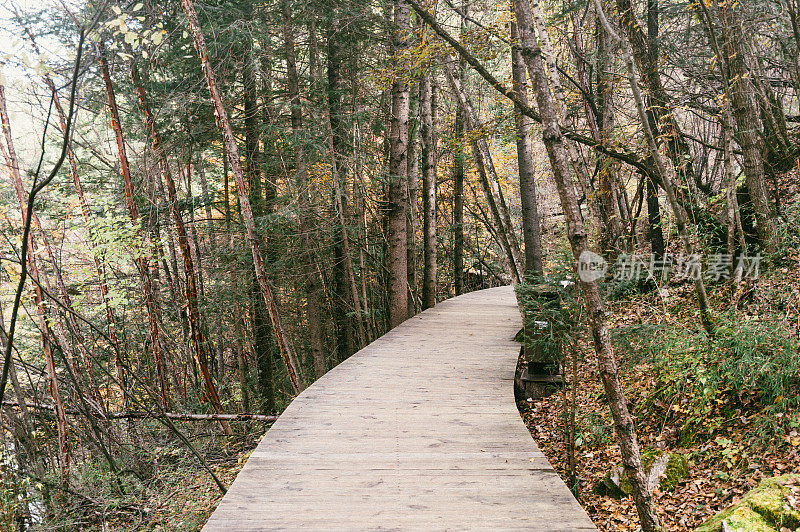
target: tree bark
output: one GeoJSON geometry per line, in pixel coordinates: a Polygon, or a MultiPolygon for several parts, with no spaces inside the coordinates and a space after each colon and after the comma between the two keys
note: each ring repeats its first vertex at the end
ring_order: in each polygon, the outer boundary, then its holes
{"type": "Polygon", "coordinates": [[[407,160],[408,170],[407,186],[408,190],[408,198],[406,234],[407,239],[406,248],[407,261],[408,317],[417,314],[418,304],[417,245],[416,235],[418,226],[418,216],[420,156],[420,124],[421,118],[419,97],[421,88],[419,79],[415,79],[413,85],[410,90],[409,135],[407,160]]]}
{"type": "MultiPolygon", "coordinates": [[[[58,440],[58,456],[62,483],[68,483],[70,472],[70,455],[68,445],[68,428],[57,375],[55,361],[49,331],[43,291],[40,284],[40,274],[36,258],[38,254],[36,242],[31,232],[28,237],[28,245],[29,251],[26,257],[26,264],[30,277],[34,281],[33,296],[40,328],[42,348],[45,360],[48,388],[54,407],[58,440]]],[[[19,171],[19,164],[12,138],[9,117],[7,112],[4,86],[0,83],[0,123],[2,127],[7,149],[2,151],[10,173],[15,180],[22,180],[19,171]]],[[[27,211],[26,207],[27,203],[20,199],[21,217],[23,225],[26,223],[27,211]]],[[[9,359],[8,364],[14,363],[9,359]]]]}
{"type": "Polygon", "coordinates": [[[749,80],[750,74],[745,61],[745,52],[739,18],[732,4],[722,2],[718,6],[717,11],[720,21],[721,50],[725,57],[721,58],[727,64],[726,94],[730,101],[737,126],[736,131],[736,139],[742,151],[743,170],[748,191],[755,211],[757,230],[760,242],[766,252],[774,252],[777,246],[775,213],[770,204],[765,182],[765,171],[760,142],[756,128],[760,121],[758,110],[751,93],[749,80]]]}
{"type": "MultiPolygon", "coordinates": [[[[275,211],[277,194],[275,182],[276,172],[268,161],[278,160],[274,144],[269,137],[263,139],[263,152],[259,153],[258,138],[259,128],[256,119],[251,123],[247,121],[250,116],[257,118],[259,109],[257,97],[254,93],[257,89],[254,85],[255,63],[250,63],[244,73],[243,86],[245,93],[245,124],[246,142],[250,145],[249,154],[256,157],[255,160],[245,157],[248,194],[255,220],[275,211]],[[265,173],[262,192],[262,176],[260,172],[262,165],[265,173]]],[[[252,333],[252,344],[257,370],[257,386],[264,412],[271,413],[276,410],[273,362],[273,341],[274,336],[267,307],[261,293],[255,271],[251,271],[249,275],[250,324],[252,333]]],[[[262,43],[261,63],[263,92],[260,113],[262,124],[266,131],[275,127],[275,113],[271,102],[273,97],[272,74],[267,43],[262,43]]],[[[265,259],[268,265],[275,261],[275,254],[269,249],[265,249],[265,259]]],[[[264,9],[258,9],[259,16],[265,17],[264,9]]],[[[226,156],[224,162],[227,171],[228,165],[226,156]]],[[[236,282],[232,276],[231,285],[236,282]]],[[[253,52],[250,44],[249,51],[253,52]]]]}
{"type": "MultiPolygon", "coordinates": [[[[209,402],[217,414],[225,413],[208,366],[208,359],[199,309],[196,274],[187,232],[183,221],[177,196],[176,187],[162,143],[160,134],[156,128],[155,118],[150,108],[149,100],[136,64],[132,61],[130,74],[137,96],[145,127],[151,142],[150,146],[158,164],[167,189],[169,207],[176,227],[178,244],[183,261],[185,276],[185,293],[189,322],[190,341],[194,358],[201,373],[205,400],[209,402]]],[[[226,434],[233,435],[230,425],[221,420],[221,425],[226,434]]]]}
{"type": "Polygon", "coordinates": [[[506,254],[513,281],[518,283],[523,276],[518,242],[502,192],[487,141],[480,133],[480,123],[476,112],[460,81],[455,75],[452,64],[445,62],[443,66],[447,80],[458,99],[464,115],[466,126],[474,135],[478,135],[472,143],[473,152],[480,179],[497,231],[498,236],[506,254]]]}
{"type": "MultiPolygon", "coordinates": [[[[410,106],[408,82],[401,76],[393,82],[391,92],[391,115],[390,119],[387,206],[387,230],[388,305],[389,327],[393,329],[408,318],[407,259],[407,232],[406,221],[408,205],[408,126],[410,106]]],[[[394,26],[392,32],[392,52],[397,56],[403,54],[409,47],[408,36],[410,29],[410,9],[405,0],[394,0],[394,26]]]]}
{"type": "MultiPolygon", "coordinates": [[[[568,109],[564,92],[556,62],[556,56],[551,43],[544,16],[539,0],[532,0],[530,4],[531,12],[538,37],[538,41],[543,53],[545,72],[548,77],[558,114],[559,124],[565,123],[568,109]]],[[[565,144],[575,175],[588,204],[596,230],[601,231],[603,227],[602,208],[602,193],[598,194],[593,188],[590,179],[590,173],[574,142],[566,139],[565,144]]]]}
{"type": "MultiPolygon", "coordinates": [[[[597,27],[597,53],[598,57],[596,90],[599,102],[598,130],[599,140],[604,143],[608,144],[612,142],[615,123],[614,81],[611,72],[613,68],[613,56],[611,48],[610,38],[602,28],[597,27]]],[[[599,155],[597,163],[602,210],[603,232],[601,239],[601,245],[612,261],[620,245],[620,239],[622,235],[622,226],[616,186],[615,171],[617,166],[612,159],[603,155],[599,155]]]]}
{"type": "MultiPolygon", "coordinates": [[[[127,379],[124,369],[124,362],[120,344],[118,338],[118,327],[116,317],[109,301],[109,293],[105,269],[96,254],[91,254],[97,274],[101,296],[106,312],[108,335],[115,353],[115,370],[123,403],[127,406],[127,379]]],[[[67,145],[67,158],[73,183],[81,209],[81,214],[85,224],[89,225],[91,208],[86,198],[78,170],[76,157],[72,147],[72,142],[67,145]]],[[[58,115],[60,129],[65,135],[67,124],[67,117],[54,83],[49,73],[44,73],[43,78],[52,95],[54,106],[58,115]]],[[[35,52],[41,54],[39,47],[29,28],[25,27],[25,32],[35,52]]]]}
{"type": "MultiPolygon", "coordinates": [[[[520,108],[515,105],[516,144],[519,174],[520,195],[522,207],[522,214],[523,236],[525,251],[525,277],[543,275],[541,236],[535,172],[533,161],[533,152],[531,128],[532,120],[521,112],[520,108]]],[[[518,43],[516,24],[511,22],[512,56],[512,74],[514,89],[521,101],[528,104],[527,87],[527,76],[524,63],[518,43]]]]}
{"type": "Polygon", "coordinates": [[[436,152],[434,89],[431,78],[431,74],[426,72],[420,79],[420,96],[422,155],[423,211],[423,257],[422,308],[426,309],[435,306],[436,302],[437,280],[437,214],[436,210],[437,196],[437,175],[436,152]]]}
{"type": "Polygon", "coordinates": [[[246,183],[240,163],[238,148],[209,59],[204,37],[196,14],[192,0],[182,0],[182,5],[187,17],[196,50],[199,56],[207,87],[215,109],[217,122],[222,134],[227,153],[230,168],[236,183],[242,217],[246,230],[246,237],[251,249],[255,271],[262,294],[264,298],[280,350],[281,356],[286,366],[288,375],[295,392],[299,394],[303,387],[298,365],[282,323],[266,272],[254,220],[246,183]]]}
{"type": "Polygon", "coordinates": [[[334,198],[334,209],[337,217],[334,229],[334,253],[333,278],[334,290],[337,295],[332,306],[336,312],[338,357],[341,361],[356,351],[356,347],[366,345],[367,341],[365,326],[367,298],[360,298],[352,260],[349,230],[349,211],[346,192],[348,169],[352,166],[348,161],[353,151],[352,143],[348,139],[351,135],[351,131],[346,122],[342,106],[342,94],[345,89],[342,82],[342,52],[340,40],[347,31],[347,26],[341,23],[341,13],[334,7],[327,42],[327,120],[333,172],[334,198]]]}
{"type": "Polygon", "coordinates": [[[455,112],[454,132],[455,142],[453,158],[453,234],[453,267],[454,289],[456,296],[461,295],[465,290],[464,277],[465,273],[464,254],[464,161],[465,155],[462,145],[462,137],[465,132],[463,121],[463,111],[459,105],[455,112]]]}
{"type": "MultiPolygon", "coordinates": [[[[674,103],[668,94],[662,82],[658,65],[658,50],[651,51],[648,42],[648,38],[637,19],[631,0],[616,0],[622,26],[632,48],[632,52],[649,97],[647,108],[653,117],[651,121],[654,126],[653,133],[656,138],[663,136],[667,144],[667,153],[677,174],[675,181],[679,183],[697,183],[698,179],[693,164],[693,158],[680,126],[674,116],[674,103]]],[[[702,219],[705,215],[703,211],[697,208],[691,196],[681,187],[675,190],[678,203],[697,219],[702,219]]]]}
{"type": "MultiPolygon", "coordinates": [[[[633,419],[628,409],[613,350],[598,285],[595,280],[588,281],[581,279],[580,283],[599,363],[601,377],[614,421],[626,473],[631,485],[643,532],[661,530],[654,502],[647,486],[633,419]]],[[[514,5],[520,36],[522,52],[531,79],[542,120],[542,136],[548,153],[567,225],[568,238],[576,261],[589,250],[587,234],[583,224],[574,189],[569,176],[568,155],[558,120],[558,116],[545,73],[541,53],[532,31],[532,19],[527,0],[516,0],[514,5]]]]}
{"type": "Polygon", "coordinates": [[[304,253],[302,268],[305,276],[306,306],[306,315],[309,332],[309,341],[315,375],[318,379],[327,372],[322,325],[322,313],[323,304],[320,297],[321,283],[319,278],[317,261],[312,234],[314,230],[314,217],[309,196],[309,187],[303,143],[303,124],[302,107],[299,90],[299,81],[296,64],[294,39],[289,2],[284,0],[282,7],[284,22],[284,39],[287,70],[287,89],[290,102],[291,125],[294,138],[295,168],[295,178],[298,196],[298,206],[304,253]]]}

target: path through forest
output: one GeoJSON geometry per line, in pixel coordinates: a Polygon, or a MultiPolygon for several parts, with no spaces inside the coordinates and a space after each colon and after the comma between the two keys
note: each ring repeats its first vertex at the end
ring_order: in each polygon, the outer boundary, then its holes
{"type": "Polygon", "coordinates": [[[511,286],[474,292],[448,300],[412,318],[374,342],[325,375],[294,400],[263,439],[207,524],[204,530],[329,529],[345,530],[458,529],[595,530],[593,524],[532,440],[522,421],[514,401],[513,376],[520,346],[512,340],[522,321],[511,286]]]}

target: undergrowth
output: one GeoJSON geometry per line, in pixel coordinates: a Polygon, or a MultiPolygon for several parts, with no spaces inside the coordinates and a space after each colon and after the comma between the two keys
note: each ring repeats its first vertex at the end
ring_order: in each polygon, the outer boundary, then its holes
{"type": "Polygon", "coordinates": [[[702,434],[709,435],[732,417],[740,417],[750,411],[760,411],[753,419],[757,434],[763,439],[781,433],[787,428],[800,402],[800,360],[797,342],[782,320],[772,316],[753,319],[734,312],[717,316],[717,327],[714,336],[707,335],[700,326],[677,326],[673,324],[639,324],[615,329],[613,336],[619,350],[630,363],[647,363],[657,381],[654,391],[642,407],[652,406],[656,401],[669,407],[674,415],[682,415],[681,440],[687,444],[702,434]]]}

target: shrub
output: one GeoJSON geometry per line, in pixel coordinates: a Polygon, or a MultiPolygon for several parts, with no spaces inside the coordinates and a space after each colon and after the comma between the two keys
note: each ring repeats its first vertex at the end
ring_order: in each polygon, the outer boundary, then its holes
{"type": "Polygon", "coordinates": [[[800,359],[797,342],[779,319],[746,320],[736,313],[720,316],[715,336],[709,337],[699,328],[652,325],[639,325],[619,329],[614,332],[614,338],[619,348],[633,362],[644,362],[651,365],[657,381],[656,393],[642,405],[648,408],[656,399],[668,405],[676,405],[687,416],[683,432],[685,441],[691,440],[694,433],[692,424],[711,432],[725,419],[734,416],[736,407],[750,400],[758,404],[766,414],[757,418],[757,427],[764,437],[782,430],[774,414],[792,412],[800,402],[800,359]],[[722,419],[708,419],[713,409],[722,419]]]}

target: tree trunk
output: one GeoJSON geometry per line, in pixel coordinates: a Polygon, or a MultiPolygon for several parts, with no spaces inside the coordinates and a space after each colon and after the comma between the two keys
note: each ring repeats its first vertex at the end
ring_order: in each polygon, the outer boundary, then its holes
{"type": "Polygon", "coordinates": [[[418,304],[417,259],[417,245],[416,236],[418,224],[419,174],[420,167],[419,154],[420,139],[419,134],[421,116],[419,106],[419,99],[420,81],[416,79],[410,91],[409,135],[407,161],[408,169],[407,185],[408,189],[408,200],[406,233],[407,241],[406,248],[407,266],[408,304],[408,317],[417,314],[418,304]]]}
{"type": "Polygon", "coordinates": [[[436,210],[437,194],[437,175],[436,152],[434,88],[431,79],[431,74],[426,72],[420,79],[420,102],[422,154],[423,210],[423,259],[422,308],[427,309],[436,305],[437,257],[437,214],[436,210]]]}
{"type": "Polygon", "coordinates": [[[738,15],[732,5],[720,2],[717,11],[720,20],[721,48],[727,68],[726,93],[731,103],[733,114],[737,124],[736,139],[742,151],[743,170],[748,191],[755,211],[757,230],[760,242],[766,252],[774,252],[777,245],[775,213],[770,205],[765,183],[765,170],[758,133],[755,129],[760,122],[760,117],[750,89],[751,85],[748,81],[750,74],[745,61],[745,50],[742,42],[744,38],[741,29],[738,15]]]}
{"type": "MultiPolygon", "coordinates": [[[[644,97],[639,87],[639,80],[634,63],[632,46],[629,41],[616,34],[605,16],[600,0],[594,0],[598,14],[608,34],[616,41],[622,44],[624,58],[628,75],[628,79],[650,152],[650,157],[655,167],[655,175],[661,183],[674,214],[677,229],[687,254],[692,255],[694,247],[687,226],[687,218],[678,201],[675,190],[662,158],[650,120],[647,114],[644,97]]],[[[702,275],[699,275],[694,281],[701,321],[704,328],[709,335],[713,335],[714,327],[711,316],[711,312],[702,275]]]]}
{"type": "MultiPolygon", "coordinates": [[[[480,178],[492,215],[500,241],[507,257],[513,281],[518,283],[522,278],[522,272],[519,246],[502,192],[487,141],[483,136],[479,136],[472,143],[474,157],[480,178]]],[[[466,127],[474,133],[478,133],[480,125],[477,114],[459,79],[455,75],[452,65],[447,62],[443,64],[446,77],[458,99],[463,111],[466,127]]]]}
{"type": "MultiPolygon", "coordinates": [[[[558,114],[559,123],[565,123],[568,108],[563,87],[561,83],[556,61],[556,56],[552,46],[539,0],[532,0],[530,4],[533,20],[543,54],[545,72],[548,77],[558,114]]],[[[590,180],[591,176],[584,159],[580,155],[574,142],[565,139],[565,146],[568,151],[570,162],[582,191],[586,198],[596,231],[601,231],[603,227],[602,208],[602,199],[592,187],[590,180]]]]}
{"type": "MultiPolygon", "coordinates": [[[[278,159],[274,145],[270,138],[264,138],[263,153],[259,153],[259,129],[257,120],[248,123],[248,117],[258,118],[259,107],[257,99],[255,81],[252,77],[255,73],[255,58],[251,56],[251,61],[244,72],[243,83],[245,102],[245,126],[246,142],[249,146],[248,153],[245,158],[248,193],[255,220],[275,211],[277,194],[275,182],[277,171],[273,171],[272,165],[266,165],[269,161],[278,159]],[[263,165],[265,173],[264,187],[262,195],[262,181],[260,169],[263,165]]],[[[257,385],[264,413],[272,413],[276,411],[273,363],[273,341],[274,336],[266,304],[260,290],[255,271],[250,271],[249,276],[250,323],[252,334],[252,344],[257,370],[257,385]]],[[[275,127],[275,113],[270,102],[274,96],[272,88],[272,74],[269,55],[265,52],[267,43],[262,43],[262,54],[261,58],[263,91],[260,117],[265,131],[275,127]]],[[[264,251],[267,264],[273,263],[276,257],[274,252],[268,248],[264,251]]],[[[263,9],[258,9],[259,16],[265,16],[263,9]]],[[[252,53],[252,46],[248,42],[248,52],[252,53]]],[[[226,171],[228,167],[227,156],[224,161],[226,171]]],[[[237,282],[232,278],[231,285],[237,282]]]]}
{"type": "Polygon", "coordinates": [[[192,0],[182,0],[182,6],[187,16],[195,47],[200,59],[207,87],[216,111],[216,118],[223,137],[232,174],[236,183],[242,217],[246,230],[246,237],[251,249],[255,271],[262,294],[264,298],[280,350],[289,378],[296,393],[302,392],[303,386],[298,365],[281,321],[278,310],[267,276],[257,234],[247,188],[240,162],[237,145],[208,56],[205,40],[196,14],[192,0]]]}
{"type": "Polygon", "coordinates": [[[291,126],[294,137],[295,175],[298,197],[298,206],[303,243],[304,256],[302,260],[307,300],[306,305],[306,314],[309,331],[309,339],[314,371],[317,378],[321,377],[327,372],[322,325],[322,313],[323,304],[320,297],[321,283],[318,272],[318,267],[312,234],[314,230],[314,217],[309,196],[309,188],[303,143],[303,120],[295,53],[295,49],[290,7],[288,2],[284,2],[282,6],[284,21],[284,38],[287,72],[287,88],[291,109],[291,126]]]}
{"type": "MultiPolygon", "coordinates": [[[[391,92],[391,115],[390,119],[387,209],[387,230],[388,248],[387,252],[388,284],[388,305],[389,327],[394,328],[408,318],[407,258],[407,231],[408,185],[408,126],[410,106],[408,82],[401,77],[393,82],[391,92]]],[[[408,37],[410,30],[410,9],[405,0],[394,0],[394,25],[392,33],[392,50],[395,55],[403,54],[409,48],[408,37]]]]}
{"type": "MultiPolygon", "coordinates": [[[[35,240],[31,232],[28,239],[27,269],[34,284],[33,290],[34,302],[41,332],[42,350],[45,358],[48,389],[54,405],[58,438],[58,456],[62,483],[67,484],[69,480],[70,468],[70,455],[67,441],[68,435],[68,429],[56,371],[43,293],[40,283],[40,276],[37,261],[38,252],[35,240]]],[[[2,150],[9,171],[15,180],[21,180],[19,173],[19,164],[14,146],[10,128],[10,120],[7,112],[4,86],[0,83],[0,122],[6,142],[7,150],[2,150]]],[[[26,222],[27,202],[20,198],[21,217],[23,226],[26,222]]]]}
{"type": "MultiPolygon", "coordinates": [[[[647,487],[633,419],[629,411],[619,376],[598,285],[595,280],[588,281],[581,279],[580,283],[599,363],[601,377],[613,417],[625,469],[632,488],[643,531],[648,532],[661,529],[654,502],[647,487]]],[[[532,32],[532,18],[525,0],[514,3],[523,56],[531,79],[542,120],[542,136],[547,150],[567,225],[567,232],[575,260],[588,251],[588,240],[569,173],[568,155],[558,120],[558,116],[544,70],[541,53],[532,32]]]]}
{"type": "Polygon", "coordinates": [[[336,296],[333,302],[336,321],[338,357],[341,361],[356,351],[357,346],[364,346],[367,342],[364,323],[365,317],[362,306],[366,307],[368,301],[359,295],[351,253],[350,237],[348,232],[349,222],[349,211],[346,193],[349,158],[353,151],[352,144],[348,139],[351,133],[345,121],[342,106],[342,94],[344,90],[341,73],[342,65],[342,51],[340,42],[343,32],[347,31],[346,26],[341,24],[341,15],[334,7],[327,42],[327,121],[333,171],[334,199],[334,208],[337,219],[334,228],[334,246],[333,283],[336,296]]]}
{"type": "MultiPolygon", "coordinates": [[[[632,47],[633,55],[650,99],[647,108],[654,118],[653,124],[659,128],[652,130],[656,138],[663,136],[668,146],[667,155],[671,160],[677,174],[675,183],[695,183],[699,181],[693,166],[693,157],[681,129],[674,116],[675,105],[663,86],[658,65],[658,55],[651,52],[648,42],[648,38],[638,21],[631,0],[615,0],[619,12],[621,25],[632,47]]],[[[707,218],[707,214],[701,209],[697,207],[691,196],[684,189],[678,188],[675,192],[679,204],[689,211],[694,219],[707,218]]]]}
{"type": "Polygon", "coordinates": [[[462,136],[465,132],[463,122],[463,110],[458,106],[455,113],[454,134],[456,140],[454,148],[453,161],[453,265],[454,290],[456,297],[464,292],[464,207],[464,160],[465,156],[462,146],[462,136]]]}
{"type": "MultiPolygon", "coordinates": [[[[127,388],[123,357],[118,337],[118,329],[116,317],[109,301],[109,293],[105,269],[96,254],[92,254],[93,260],[97,274],[101,298],[106,311],[108,334],[115,353],[115,370],[123,403],[127,409],[127,388]]],[[[89,225],[91,209],[86,198],[78,170],[76,157],[71,142],[67,147],[67,158],[73,183],[81,209],[81,214],[85,224],[89,225]]],[[[63,134],[66,130],[66,123],[67,117],[60,100],[57,89],[49,73],[45,73],[42,77],[51,93],[59,121],[59,126],[63,134]]],[[[25,31],[35,52],[40,55],[41,51],[30,30],[26,27],[25,31]]]]}
{"type": "MultiPolygon", "coordinates": [[[[613,260],[620,246],[620,239],[623,233],[614,172],[617,166],[611,158],[599,154],[597,163],[602,210],[602,221],[604,225],[601,238],[601,246],[609,255],[609,259],[613,260]]],[[[612,142],[615,123],[614,80],[611,72],[613,68],[613,57],[609,35],[601,28],[598,20],[597,47],[598,51],[597,82],[596,86],[599,104],[598,131],[600,142],[607,143],[612,142]]]]}
{"type": "MultiPolygon", "coordinates": [[[[150,336],[151,347],[156,365],[156,373],[161,397],[162,407],[166,410],[171,409],[171,404],[165,359],[161,347],[161,341],[159,325],[160,316],[150,273],[148,261],[141,256],[136,261],[142,280],[144,292],[145,306],[147,310],[150,336]]],[[[136,226],[139,220],[139,211],[133,196],[133,187],[116,99],[105,54],[104,46],[101,41],[99,45],[99,59],[107,97],[112,130],[114,131],[121,173],[124,181],[125,196],[129,214],[132,224],[136,226]]]]}
{"type": "MultiPolygon", "coordinates": [[[[662,259],[665,255],[665,246],[658,192],[653,176],[646,177],[646,192],[648,215],[648,236],[651,246],[651,251],[657,259],[662,259]]],[[[649,60],[657,69],[658,59],[659,7],[658,0],[647,0],[647,32],[649,60]]],[[[656,112],[653,106],[647,104],[647,118],[652,131],[658,131],[658,120],[656,112]]],[[[607,40],[611,39],[607,32],[600,30],[607,40]]]]}
{"type": "MultiPolygon", "coordinates": [[[[520,194],[522,209],[523,236],[525,251],[525,276],[541,276],[543,272],[540,224],[533,158],[533,151],[531,130],[532,120],[521,112],[518,106],[515,106],[516,141],[519,175],[520,194]]],[[[518,44],[516,24],[512,22],[511,27],[512,49],[512,74],[514,89],[523,103],[528,103],[525,66],[518,44]]]]}

